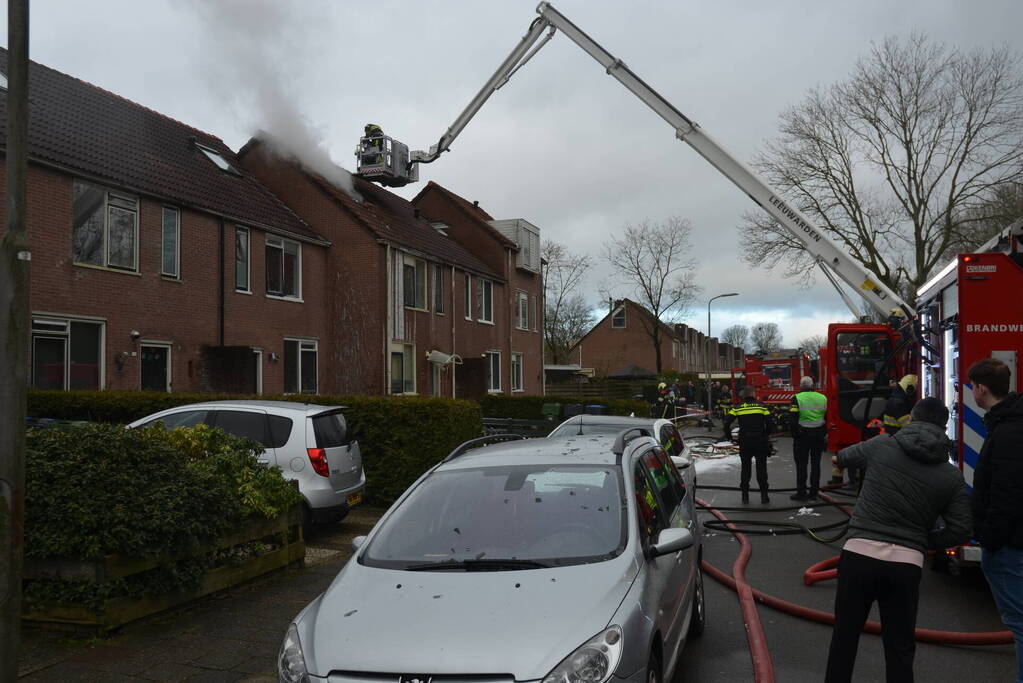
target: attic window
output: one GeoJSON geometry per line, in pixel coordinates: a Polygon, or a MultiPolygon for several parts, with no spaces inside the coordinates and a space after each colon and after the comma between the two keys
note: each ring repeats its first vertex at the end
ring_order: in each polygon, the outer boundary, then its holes
{"type": "Polygon", "coordinates": [[[196,147],[202,152],[220,169],[226,171],[239,175],[238,171],[232,167],[222,155],[218,151],[200,144],[196,142],[196,147]]]}
{"type": "Polygon", "coordinates": [[[446,229],[450,226],[443,222],[431,222],[430,224],[436,231],[442,235],[447,236],[446,229]]]}

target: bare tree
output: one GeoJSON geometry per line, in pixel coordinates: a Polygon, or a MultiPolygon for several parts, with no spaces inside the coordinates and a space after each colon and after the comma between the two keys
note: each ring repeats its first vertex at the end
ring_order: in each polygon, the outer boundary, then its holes
{"type": "MultiPolygon", "coordinates": [[[[971,209],[992,199],[1002,187],[1023,178],[1023,84],[1019,56],[1007,47],[964,53],[915,34],[907,39],[888,38],[857,62],[849,78],[830,87],[813,89],[803,102],[785,111],[780,118],[781,133],[753,163],[767,179],[872,273],[893,290],[909,293],[919,286],[962,245],[974,242],[975,223],[968,218],[971,209]]],[[[783,264],[786,276],[812,279],[814,262],[802,244],[766,214],[757,212],[744,216],[743,260],[770,268],[783,264]]]]}
{"type": "Polygon", "coordinates": [[[544,303],[544,318],[543,322],[545,354],[551,363],[558,364],[568,363],[568,350],[588,329],[593,323],[593,315],[583,296],[576,292],[591,264],[590,257],[571,253],[562,244],[546,239],[541,245],[541,269],[544,303]]]}
{"type": "Polygon", "coordinates": [[[637,224],[626,224],[622,237],[613,237],[604,244],[605,256],[627,289],[631,289],[632,297],[653,315],[640,317],[645,331],[654,347],[657,373],[662,372],[661,345],[663,332],[661,323],[674,323],[685,317],[692,302],[701,289],[694,281],[696,260],[686,255],[690,252],[690,236],[692,227],[688,220],[676,216],[658,224],[645,220],[637,224]]]}
{"type": "Polygon", "coordinates": [[[828,339],[823,335],[818,334],[807,337],[800,341],[798,347],[801,352],[806,354],[812,359],[819,358],[819,353],[820,347],[826,345],[828,339]]]}
{"type": "Polygon", "coordinates": [[[973,229],[966,235],[969,239],[953,246],[956,252],[967,252],[972,251],[1000,232],[1011,223],[1023,216],[1023,182],[1007,184],[999,187],[987,201],[980,205],[969,209],[961,216],[960,223],[973,223],[973,229]]]}
{"type": "Polygon", "coordinates": [[[763,322],[754,324],[750,332],[751,342],[757,354],[761,354],[776,351],[781,347],[782,336],[776,323],[768,322],[763,322]]]}
{"type": "Polygon", "coordinates": [[[725,329],[721,334],[719,338],[720,342],[729,344],[736,348],[742,348],[744,351],[749,339],[749,328],[740,324],[736,324],[725,329]]]}

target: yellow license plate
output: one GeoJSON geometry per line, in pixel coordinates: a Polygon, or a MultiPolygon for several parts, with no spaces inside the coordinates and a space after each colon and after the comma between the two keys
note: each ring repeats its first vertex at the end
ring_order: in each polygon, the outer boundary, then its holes
{"type": "Polygon", "coordinates": [[[349,506],[355,505],[361,502],[362,498],[362,492],[357,492],[347,496],[347,502],[349,506]]]}

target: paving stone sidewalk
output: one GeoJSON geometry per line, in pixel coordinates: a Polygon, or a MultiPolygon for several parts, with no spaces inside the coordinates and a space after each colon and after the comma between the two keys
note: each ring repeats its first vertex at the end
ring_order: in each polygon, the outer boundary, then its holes
{"type": "Polygon", "coordinates": [[[340,525],[314,532],[308,542],[306,568],[272,575],[221,593],[186,609],[123,627],[120,633],[107,638],[84,638],[32,628],[23,628],[19,658],[19,680],[24,681],[277,681],[276,658],[283,635],[292,618],[310,601],[323,592],[349,557],[352,537],[367,533],[384,510],[358,507],[340,525]]]}

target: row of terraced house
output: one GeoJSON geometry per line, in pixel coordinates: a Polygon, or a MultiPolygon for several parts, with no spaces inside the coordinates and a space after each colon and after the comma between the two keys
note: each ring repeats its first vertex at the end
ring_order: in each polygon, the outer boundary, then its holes
{"type": "MultiPolygon", "coordinates": [[[[53,69],[31,63],[27,217],[30,246],[31,385],[51,389],[112,389],[199,392],[362,394],[416,394],[468,398],[492,392],[538,394],[543,390],[539,229],[523,219],[496,220],[480,207],[431,181],[411,202],[357,177],[344,189],[300,164],[266,136],[252,139],[236,154],[218,138],[53,69]]],[[[0,93],[0,115],[6,118],[6,93],[0,93]]],[[[6,73],[7,52],[1,51],[0,70],[6,73]]]]}

